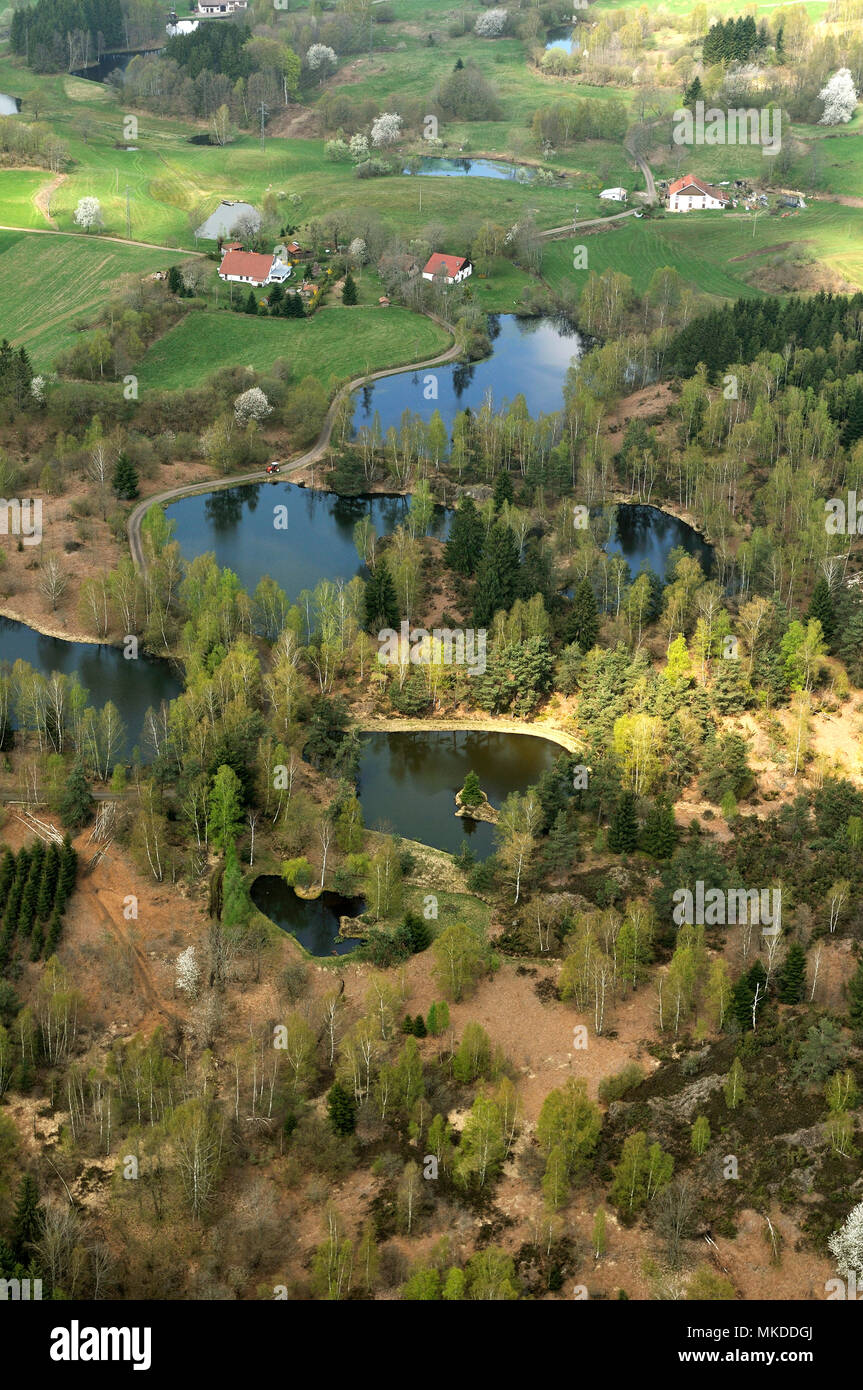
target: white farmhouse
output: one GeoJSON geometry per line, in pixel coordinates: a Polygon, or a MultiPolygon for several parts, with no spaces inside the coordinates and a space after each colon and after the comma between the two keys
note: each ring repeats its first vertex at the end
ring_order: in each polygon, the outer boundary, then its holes
{"type": "Polygon", "coordinates": [[[221,263],[218,274],[223,281],[242,283],[257,287],[272,283],[282,283],[292,274],[291,267],[273,255],[254,253],[233,249],[226,252],[221,263]]]}
{"type": "Polygon", "coordinates": [[[731,200],[729,195],[719,188],[706,183],[692,175],[685,175],[672,182],[668,190],[668,207],[670,211],[681,212],[692,210],[719,210],[728,206],[731,200]]]}
{"type": "Polygon", "coordinates": [[[472,263],[466,258],[439,253],[433,253],[422,270],[422,277],[430,281],[434,281],[435,277],[442,272],[446,284],[460,283],[472,274],[472,263]]]}

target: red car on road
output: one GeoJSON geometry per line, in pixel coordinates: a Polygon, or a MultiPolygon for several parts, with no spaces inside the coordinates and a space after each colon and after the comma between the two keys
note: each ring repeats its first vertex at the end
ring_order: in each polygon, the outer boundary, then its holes
{"type": "Polygon", "coordinates": [[[271,474],[280,473],[280,465],[274,462],[267,465],[266,468],[266,473],[271,474]]]}

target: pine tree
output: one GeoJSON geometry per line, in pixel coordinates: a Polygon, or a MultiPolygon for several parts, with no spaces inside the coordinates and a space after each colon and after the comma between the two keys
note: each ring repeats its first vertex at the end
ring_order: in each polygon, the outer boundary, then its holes
{"type": "Polygon", "coordinates": [[[628,854],[636,849],[638,842],[638,823],[635,810],[635,798],[632,792],[627,791],[622,793],[611,819],[608,838],[608,848],[613,853],[628,854]]]}
{"type": "Polygon", "coordinates": [[[414,1022],[413,1035],[420,1038],[427,1036],[427,1028],[422,1014],[417,1014],[414,1022]]]}
{"type": "Polygon", "coordinates": [[[778,973],[777,980],[779,1001],[788,1004],[795,1004],[801,1001],[805,992],[806,974],[806,953],[799,943],[793,942],[778,973]]]}
{"type": "Polygon", "coordinates": [[[330,1090],[327,1097],[327,1105],[331,1127],[337,1135],[347,1135],[354,1132],[356,1125],[356,1103],[352,1094],[337,1081],[330,1090]]]}
{"type": "Polygon", "coordinates": [[[112,479],[112,487],[119,500],[132,500],[139,495],[139,484],[137,471],[125,453],[121,451],[118,455],[112,479]]]}
{"type": "Polygon", "coordinates": [[[595,646],[599,632],[599,620],[596,602],[590,581],[586,576],[578,584],[573,594],[572,605],[564,626],[563,636],[565,644],[577,643],[583,653],[587,653],[595,646]]]}
{"type": "Polygon", "coordinates": [[[463,496],[453,517],[449,536],[444,549],[445,564],[456,573],[471,578],[475,572],[482,547],[483,524],[472,498],[466,495],[463,496]]]}
{"type": "Polygon", "coordinates": [[[250,289],[244,308],[244,313],[252,315],[257,315],[259,306],[254,291],[250,289]]]}
{"type": "Polygon", "coordinates": [[[377,562],[366,585],[365,592],[365,607],[366,627],[372,633],[385,628],[396,629],[399,622],[399,612],[395,585],[385,557],[380,557],[377,562]]]}
{"type": "Polygon", "coordinates": [[[357,304],[358,300],[357,288],[349,269],[345,276],[343,289],[342,300],[343,305],[348,306],[353,306],[357,304]]]}
{"type": "Polygon", "coordinates": [[[168,288],[170,293],[178,296],[182,296],[184,288],[182,277],[178,266],[170,266],[168,273],[168,288]]]}

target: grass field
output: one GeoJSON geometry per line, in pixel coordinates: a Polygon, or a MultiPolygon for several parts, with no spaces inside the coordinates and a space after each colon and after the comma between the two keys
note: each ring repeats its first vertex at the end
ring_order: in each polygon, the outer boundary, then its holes
{"type": "Polygon", "coordinates": [[[863,242],[860,235],[860,210],[824,202],[788,219],[761,214],[756,220],[717,213],[670,214],[655,220],[626,219],[617,228],[581,239],[588,256],[588,271],[573,270],[573,246],[579,242],[575,238],[549,244],[544,253],[542,275],[553,286],[574,285],[591,270],[600,273],[609,266],[630,276],[637,293],[645,290],[655,268],[674,265],[690,287],[703,294],[726,297],[750,296],[762,293],[757,278],[760,255],[779,254],[783,243],[799,243],[820,262],[852,284],[863,285],[863,242]]]}
{"type": "Polygon", "coordinates": [[[0,336],[27,347],[35,367],[48,370],[59,352],[70,346],[76,335],[76,324],[89,322],[105,300],[107,287],[121,276],[130,272],[144,273],[168,266],[175,258],[168,253],[75,237],[0,232],[0,275],[4,289],[0,298],[0,336]]]}
{"type": "Polygon", "coordinates": [[[436,356],[450,345],[449,335],[430,320],[397,306],[344,308],[327,306],[307,321],[256,318],[226,311],[192,313],[150,348],[137,371],[142,388],[167,389],[197,386],[216,370],[228,364],[249,365],[262,372],[277,358],[286,358],[291,364],[294,381],[312,375],[327,386],[333,377],[340,380],[383,368],[398,366],[436,356]]]}

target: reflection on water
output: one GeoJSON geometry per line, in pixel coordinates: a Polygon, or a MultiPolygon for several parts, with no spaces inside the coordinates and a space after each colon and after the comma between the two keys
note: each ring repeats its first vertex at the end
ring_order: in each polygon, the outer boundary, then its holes
{"type": "Polygon", "coordinates": [[[20,658],[46,676],[54,672],[70,675],[74,672],[89,695],[89,704],[99,709],[109,700],[115,704],[126,727],[127,735],[123,756],[129,757],[134,746],[139,744],[144,717],[149,706],[158,709],[162,701],[170,701],[180,694],[182,687],[169,662],[140,656],[135,660],[126,660],[121,649],[109,645],[72,642],[45,636],[20,623],[0,617],[0,662],[13,663],[20,658]]]}
{"type": "MultiPolygon", "coordinates": [[[[251,595],[264,574],[273,578],[293,601],[303,589],[313,589],[321,579],[348,581],[356,575],[366,577],[353,541],[354,524],[363,516],[370,516],[378,536],[391,534],[407,515],[408,499],[401,496],[368,496],[346,497],[281,481],[273,483],[252,483],[180,499],[167,505],[167,514],[176,524],[175,536],[186,560],[211,550],[219,566],[230,568],[251,595]],[[275,529],[276,507],[287,507],[287,529],[275,529]]],[[[442,508],[435,509],[429,533],[443,539],[448,531],[450,513],[442,508]]]]}
{"type": "Polygon", "coordinates": [[[359,794],[365,822],[370,829],[378,828],[455,853],[467,840],[478,859],[486,858],[494,849],[492,827],[489,823],[468,821],[455,816],[455,793],[462,788],[467,771],[475,771],[490,802],[498,809],[510,791],[522,792],[550,767],[563,750],[541,736],[460,730],[451,732],[377,733],[364,735],[359,773],[359,794]]]}
{"type": "Polygon", "coordinates": [[[524,182],[531,182],[537,174],[533,168],[504,161],[468,158],[451,158],[432,156],[423,156],[418,159],[416,169],[405,167],[402,172],[408,174],[415,172],[420,175],[434,177],[477,177],[524,182]]]}
{"type": "Polygon", "coordinates": [[[563,409],[563,387],[570,363],[580,361],[584,342],[574,327],[565,320],[542,317],[524,318],[513,315],[488,315],[489,335],[493,344],[493,355],[478,362],[448,364],[435,368],[433,372],[402,372],[383,378],[355,394],[354,430],[372,423],[377,412],[384,435],[391,425],[398,427],[406,409],[428,421],[437,408],[447,428],[450,432],[455,416],[463,409],[479,410],[489,392],[496,410],[523,394],[531,418],[563,409]],[[434,394],[428,399],[429,378],[434,381],[434,394]]]}
{"type": "Polygon", "coordinates": [[[327,890],[314,900],[305,900],[298,897],[293,889],[280,876],[262,875],[253,882],[250,892],[251,898],[257,907],[283,930],[295,936],[308,952],[316,956],[345,955],[362,943],[358,939],[339,937],[340,916],[358,917],[365,911],[365,901],[360,897],[346,897],[327,890]]]}

